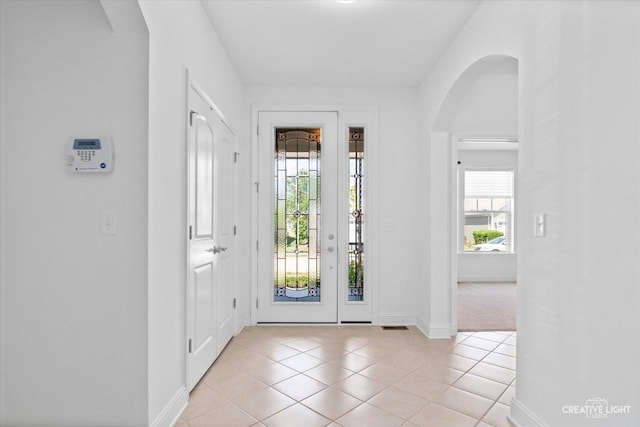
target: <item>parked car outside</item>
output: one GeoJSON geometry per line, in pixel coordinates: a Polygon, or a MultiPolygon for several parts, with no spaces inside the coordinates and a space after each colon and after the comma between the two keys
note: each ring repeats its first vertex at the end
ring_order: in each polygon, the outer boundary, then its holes
{"type": "Polygon", "coordinates": [[[475,252],[485,252],[489,251],[494,252],[501,252],[506,251],[506,237],[502,236],[493,239],[487,243],[477,245],[473,248],[475,252]]]}

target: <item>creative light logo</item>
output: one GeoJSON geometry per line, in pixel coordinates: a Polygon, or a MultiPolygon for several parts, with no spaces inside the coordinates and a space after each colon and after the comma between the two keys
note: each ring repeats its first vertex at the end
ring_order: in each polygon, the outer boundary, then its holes
{"type": "Polygon", "coordinates": [[[584,405],[566,405],[562,407],[562,412],[565,414],[578,415],[582,415],[586,418],[593,419],[603,419],[607,418],[611,415],[625,415],[630,414],[631,409],[631,405],[611,405],[605,398],[595,397],[586,400],[584,405]]]}

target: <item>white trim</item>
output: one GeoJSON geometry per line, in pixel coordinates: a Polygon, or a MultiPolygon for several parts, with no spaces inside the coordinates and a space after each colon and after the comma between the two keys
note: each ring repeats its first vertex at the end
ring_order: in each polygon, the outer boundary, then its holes
{"type": "MultiPolygon", "coordinates": [[[[454,136],[450,132],[448,141],[449,147],[449,157],[450,179],[448,184],[449,210],[449,215],[448,230],[450,237],[450,258],[449,262],[450,268],[449,278],[450,288],[450,304],[451,310],[450,317],[449,336],[453,336],[457,334],[458,324],[458,300],[457,296],[458,288],[458,257],[457,255],[459,248],[458,236],[461,230],[459,210],[460,198],[460,189],[458,159],[458,150],[454,141],[454,136]]],[[[428,337],[432,337],[444,331],[434,331],[426,333],[428,337]]]]}
{"type": "Polygon", "coordinates": [[[513,133],[498,134],[489,132],[455,132],[455,140],[463,143],[480,144],[518,144],[519,142],[518,135],[513,133]]]}
{"type": "Polygon", "coordinates": [[[253,105],[251,110],[250,135],[250,163],[251,185],[250,189],[251,194],[250,207],[250,254],[249,258],[250,264],[250,297],[249,304],[250,308],[249,317],[249,325],[257,325],[258,313],[256,305],[258,295],[258,253],[254,243],[258,241],[258,215],[259,199],[257,191],[257,184],[259,180],[258,132],[258,128],[259,122],[258,118],[260,109],[253,105]]]}
{"type": "MultiPolygon", "coordinates": [[[[255,245],[258,238],[258,204],[259,200],[255,185],[259,180],[258,170],[259,158],[258,144],[259,140],[258,129],[260,112],[336,112],[338,116],[338,127],[339,137],[344,137],[340,133],[347,122],[343,121],[342,114],[349,112],[370,114],[369,120],[365,120],[363,124],[370,131],[367,159],[368,167],[367,186],[367,199],[372,200],[379,200],[378,193],[378,160],[379,146],[378,125],[379,109],[377,105],[297,105],[275,104],[252,104],[251,109],[250,141],[251,171],[251,219],[250,236],[252,249],[250,259],[251,270],[250,289],[250,311],[249,320],[245,319],[245,325],[257,325],[258,311],[256,304],[259,295],[258,282],[258,255],[255,245]]],[[[379,313],[379,276],[378,249],[368,251],[366,267],[368,296],[371,307],[371,324],[382,324],[379,313]]],[[[376,226],[379,218],[378,203],[368,207],[368,230],[380,229],[376,226]]],[[[378,236],[374,233],[368,232],[366,237],[369,247],[377,248],[378,236]]],[[[342,321],[339,309],[338,314],[338,325],[342,321]]],[[[411,315],[413,320],[410,324],[415,324],[415,316],[411,315]]],[[[342,304],[339,298],[338,305],[342,304]]]]}
{"type": "Polygon", "coordinates": [[[225,116],[217,105],[211,99],[203,88],[193,78],[189,76],[189,70],[187,69],[188,83],[194,90],[197,93],[202,97],[209,106],[220,119],[233,135],[236,136],[237,134],[227,121],[225,116]]]}
{"type": "MultiPolygon", "coordinates": [[[[183,304],[183,324],[184,328],[183,345],[183,356],[184,364],[183,371],[185,392],[189,376],[189,353],[187,343],[190,332],[189,307],[188,294],[190,276],[189,271],[190,260],[189,237],[185,228],[184,233],[184,248],[185,252],[183,260],[184,283],[183,284],[184,299],[183,304]]],[[[185,159],[185,172],[183,184],[186,197],[183,214],[184,214],[184,224],[188,227],[190,223],[190,209],[189,176],[190,172],[189,157],[189,137],[190,139],[189,113],[191,98],[191,73],[187,67],[186,72],[185,102],[184,106],[185,118],[183,147],[185,159]]]]}
{"type": "Polygon", "coordinates": [[[466,282],[498,282],[511,283],[517,281],[517,276],[507,275],[500,276],[496,275],[497,276],[458,276],[457,283],[466,282]]]}
{"type": "MultiPolygon", "coordinates": [[[[461,251],[461,241],[457,238],[463,234],[462,211],[464,192],[461,187],[462,183],[459,178],[460,166],[458,165],[459,151],[467,150],[488,151],[492,150],[515,151],[519,150],[518,135],[510,134],[506,135],[461,133],[449,133],[449,161],[450,175],[449,186],[450,218],[453,218],[449,224],[450,241],[451,247],[449,252],[450,262],[450,286],[451,316],[450,333],[453,337],[457,332],[457,292],[458,282],[513,282],[517,281],[517,276],[458,276],[458,256],[473,253],[461,251]],[[471,140],[482,141],[486,140],[488,142],[468,142],[471,140]],[[501,142],[491,142],[487,140],[501,140],[501,142]]],[[[514,203],[510,217],[511,225],[511,236],[515,236],[516,211],[514,203]]],[[[514,200],[517,195],[517,185],[518,163],[512,169],[514,173],[513,182],[514,200]]],[[[512,237],[512,251],[501,255],[515,255],[515,239],[512,237]]],[[[431,332],[426,335],[432,337],[431,332]]],[[[439,331],[433,331],[435,335],[439,331]]],[[[488,255],[499,255],[494,253],[488,255]]]]}
{"type": "Polygon", "coordinates": [[[431,327],[426,323],[422,317],[418,316],[416,325],[421,332],[429,339],[449,339],[457,334],[456,330],[452,329],[451,324],[437,325],[431,327]]]}
{"type": "Polygon", "coordinates": [[[251,326],[251,316],[249,313],[245,313],[242,317],[242,321],[241,324],[238,329],[237,334],[239,334],[245,326],[251,326]]]}
{"type": "Polygon", "coordinates": [[[156,418],[150,425],[150,427],[170,427],[176,424],[178,420],[188,405],[189,396],[184,386],[181,386],[179,390],[175,394],[156,418]]]}
{"type": "Polygon", "coordinates": [[[398,313],[381,313],[378,315],[379,321],[379,325],[390,326],[405,326],[403,325],[411,326],[416,325],[416,315],[412,314],[404,313],[406,314],[398,313]]]}
{"type": "Polygon", "coordinates": [[[548,424],[547,424],[521,402],[515,398],[512,398],[510,405],[510,413],[507,418],[510,423],[517,427],[548,427],[548,424]]]}
{"type": "MultiPolygon", "coordinates": [[[[339,130],[343,152],[338,155],[339,166],[345,179],[348,174],[348,128],[353,127],[363,127],[365,131],[365,159],[364,208],[366,219],[364,230],[365,251],[365,276],[364,301],[351,302],[347,301],[347,283],[348,259],[342,255],[339,259],[338,267],[341,274],[342,284],[339,289],[338,306],[339,321],[369,321],[373,323],[377,322],[378,290],[379,265],[378,261],[379,235],[373,230],[379,230],[378,221],[378,209],[380,204],[371,201],[379,200],[376,180],[379,175],[378,158],[377,107],[370,107],[365,110],[352,110],[340,107],[339,114],[339,130]]],[[[339,212],[347,212],[348,206],[348,192],[338,203],[339,212]]],[[[349,235],[348,224],[339,218],[339,231],[344,237],[349,235]]],[[[340,188],[345,188],[348,182],[340,182],[340,188]]],[[[347,253],[349,246],[345,245],[342,249],[347,253]]]]}
{"type": "Polygon", "coordinates": [[[452,330],[452,326],[451,322],[446,324],[439,324],[429,325],[424,332],[427,337],[431,339],[450,339],[451,337],[456,335],[457,331],[452,330]]]}
{"type": "Polygon", "coordinates": [[[460,142],[459,138],[456,143],[457,150],[474,151],[474,150],[483,151],[492,151],[496,150],[503,151],[517,151],[519,148],[519,144],[516,142],[501,143],[483,142],[460,142]]]}
{"type": "Polygon", "coordinates": [[[427,335],[426,332],[428,328],[427,323],[421,316],[417,315],[416,318],[416,322],[415,326],[426,336],[427,335]]]}

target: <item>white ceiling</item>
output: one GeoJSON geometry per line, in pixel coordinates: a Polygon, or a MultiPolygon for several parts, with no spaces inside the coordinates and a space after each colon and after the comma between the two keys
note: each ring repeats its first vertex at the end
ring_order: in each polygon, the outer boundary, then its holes
{"type": "Polygon", "coordinates": [[[248,86],[338,86],[361,87],[413,87],[419,85],[443,52],[478,7],[480,0],[360,0],[354,3],[343,4],[333,0],[202,0],[205,9],[244,84],[248,86]]]}

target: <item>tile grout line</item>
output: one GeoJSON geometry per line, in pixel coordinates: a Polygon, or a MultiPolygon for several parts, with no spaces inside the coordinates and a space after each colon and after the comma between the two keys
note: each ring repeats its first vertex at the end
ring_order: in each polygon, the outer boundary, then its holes
{"type": "MultiPolygon", "coordinates": [[[[422,344],[431,342],[416,334],[404,334],[393,345],[406,345],[420,351],[420,346],[424,350],[434,352],[427,356],[428,361],[412,369],[404,370],[387,361],[402,352],[403,348],[392,352],[393,348],[377,343],[382,338],[379,334],[373,333],[355,338],[356,344],[340,356],[324,358],[309,353],[323,346],[338,345],[353,336],[343,336],[336,340],[332,337],[325,342],[323,338],[294,336],[274,338],[268,335],[264,340],[269,349],[281,345],[297,353],[277,360],[261,351],[259,345],[249,346],[245,344],[256,337],[247,336],[242,340],[238,340],[235,344],[239,350],[234,347],[225,360],[225,368],[237,369],[240,373],[229,378],[230,379],[243,374],[265,386],[259,390],[270,389],[290,399],[291,403],[274,413],[257,420],[260,423],[298,404],[316,414],[337,424],[337,420],[347,415],[366,404],[389,415],[402,419],[404,424],[410,423],[411,419],[430,405],[436,403],[432,397],[428,399],[411,391],[395,386],[401,381],[413,375],[423,375],[416,372],[420,369],[430,365],[463,373],[450,383],[432,379],[429,375],[424,375],[431,380],[446,386],[443,390],[435,395],[436,397],[452,388],[489,400],[491,404],[487,410],[476,421],[475,425],[480,424],[490,411],[499,403],[507,405],[499,401],[516,381],[515,371],[509,367],[499,365],[485,360],[492,354],[515,359],[516,356],[497,352],[498,347],[505,345],[515,347],[513,344],[505,342],[516,336],[516,332],[502,333],[504,338],[492,335],[491,339],[482,337],[482,332],[466,333],[459,341],[454,338],[450,345],[442,347],[438,346],[430,347],[422,344]],[[306,405],[303,401],[315,395],[331,388],[357,400],[358,404],[340,416],[335,417],[329,417],[306,405]],[[246,351],[249,359],[262,357],[270,362],[267,366],[277,366],[291,369],[295,374],[278,380],[270,384],[265,382],[254,374],[233,363],[235,351],[246,351]],[[402,417],[370,402],[371,400],[391,389],[395,388],[418,398],[425,402],[420,408],[409,415],[402,417]],[[337,360],[352,355],[365,359],[364,366],[354,365],[358,368],[355,372],[345,367],[342,363],[333,363],[340,369],[344,369],[351,372],[348,376],[330,384],[320,381],[306,373],[323,365],[330,365],[337,360]],[[473,375],[506,387],[494,400],[455,386],[467,375],[473,375]],[[279,390],[274,386],[301,375],[311,380],[317,381],[322,384],[323,388],[299,399],[279,390]],[[383,387],[364,400],[337,386],[356,375],[378,384],[383,387]],[[470,373],[481,363],[494,367],[514,372],[514,378],[507,384],[485,376],[470,373]],[[398,369],[403,375],[391,382],[381,381],[362,373],[367,369],[382,363],[387,363],[390,367],[398,369]],[[316,359],[322,363],[299,371],[281,362],[303,354],[316,359]],[[435,360],[444,356],[453,356],[474,362],[466,369],[460,369],[442,361],[436,362],[435,360]],[[454,347],[461,345],[487,353],[478,359],[468,357],[453,352],[454,347]],[[302,350],[305,346],[302,342],[299,348],[289,346],[295,341],[309,340],[315,341],[318,345],[302,350]],[[377,346],[378,350],[372,347],[373,355],[382,354],[372,357],[356,351],[369,346],[377,346]],[[495,344],[491,350],[486,349],[482,341],[486,341],[489,347],[495,344]],[[479,341],[468,340],[473,337],[479,341]],[[386,354],[385,348],[391,351],[386,354]],[[415,345],[409,343],[416,341],[415,345]],[[472,344],[481,345],[477,347],[472,344]]],[[[254,419],[258,419],[233,401],[205,382],[204,377],[194,389],[206,388],[225,397],[226,403],[221,407],[203,413],[191,420],[199,418],[226,406],[231,405],[254,419]]],[[[469,416],[445,405],[439,405],[464,416],[469,416]]],[[[259,363],[250,369],[259,372],[259,363]]],[[[209,374],[210,369],[205,376],[209,374]]]]}

